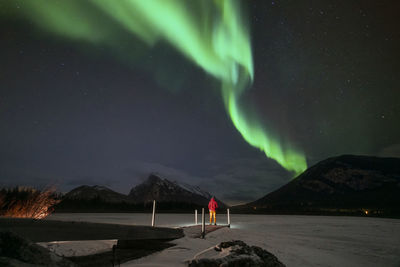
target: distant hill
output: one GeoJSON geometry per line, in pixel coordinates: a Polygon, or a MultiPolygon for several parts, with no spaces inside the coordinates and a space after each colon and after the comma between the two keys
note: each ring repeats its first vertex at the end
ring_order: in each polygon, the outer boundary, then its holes
{"type": "Polygon", "coordinates": [[[238,212],[278,213],[324,214],[338,214],[384,216],[398,216],[400,212],[400,158],[383,158],[364,156],[344,155],[327,159],[311,167],[295,179],[273,192],[253,202],[233,208],[238,212]]]}
{"type": "Polygon", "coordinates": [[[91,186],[83,185],[72,190],[65,195],[63,199],[78,200],[89,200],[98,199],[104,201],[113,203],[124,202],[130,202],[127,196],[123,194],[114,191],[106,187],[102,186],[91,186]]]}
{"type": "MultiPolygon", "coordinates": [[[[186,184],[181,184],[164,179],[155,174],[151,174],[147,180],[131,189],[129,195],[125,195],[114,191],[104,186],[91,186],[83,185],[72,190],[63,196],[61,202],[55,206],[55,212],[142,212],[151,210],[153,200],[157,201],[157,211],[164,211],[178,212],[191,211],[203,207],[207,207],[211,195],[197,187],[186,184]]],[[[225,208],[227,206],[222,202],[217,200],[221,208],[225,208]]]]}
{"type": "Polygon", "coordinates": [[[116,192],[106,187],[97,185],[93,186],[84,185],[76,188],[72,190],[63,196],[60,203],[55,206],[55,212],[125,212],[139,210],[143,210],[143,206],[134,205],[129,199],[126,195],[116,192]]]}

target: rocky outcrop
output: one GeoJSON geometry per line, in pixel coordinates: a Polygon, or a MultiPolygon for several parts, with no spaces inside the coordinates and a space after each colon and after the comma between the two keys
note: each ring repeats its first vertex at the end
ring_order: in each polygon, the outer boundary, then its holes
{"type": "Polygon", "coordinates": [[[217,267],[221,266],[232,267],[243,267],[259,266],[274,267],[284,267],[285,265],[278,260],[276,256],[261,248],[256,246],[250,246],[239,240],[234,241],[223,242],[218,245],[214,247],[213,251],[209,252],[198,257],[188,262],[189,267],[217,267]]]}

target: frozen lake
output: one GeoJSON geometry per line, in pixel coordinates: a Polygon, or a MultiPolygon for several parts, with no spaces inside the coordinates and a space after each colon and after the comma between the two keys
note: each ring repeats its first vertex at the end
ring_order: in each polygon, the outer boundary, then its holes
{"type": "MultiPolygon", "coordinates": [[[[288,266],[400,266],[400,220],[390,219],[359,217],[304,216],[276,215],[248,215],[232,214],[231,218],[232,228],[228,234],[215,238],[215,242],[223,240],[239,239],[253,245],[261,246],[277,256],[282,262],[288,266]]],[[[93,214],[74,213],[72,214],[53,214],[46,219],[60,220],[139,225],[151,225],[151,214],[91,213],[93,214]]],[[[156,219],[157,226],[178,227],[194,224],[194,214],[157,214],[156,219]]],[[[217,215],[217,223],[226,224],[226,215],[217,215]]]]}

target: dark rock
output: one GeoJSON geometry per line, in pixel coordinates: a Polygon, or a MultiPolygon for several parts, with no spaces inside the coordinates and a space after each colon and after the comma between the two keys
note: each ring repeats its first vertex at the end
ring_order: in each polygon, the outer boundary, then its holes
{"type": "Polygon", "coordinates": [[[240,240],[236,240],[234,241],[222,242],[213,249],[218,252],[226,254],[226,251],[229,251],[229,254],[223,257],[194,259],[189,262],[189,267],[243,267],[263,266],[268,267],[284,267],[285,265],[278,260],[274,255],[263,249],[259,247],[255,246],[249,246],[244,242],[240,240]]]}
{"type": "Polygon", "coordinates": [[[0,231],[0,266],[58,266],[62,267],[67,266],[75,266],[73,263],[65,259],[30,241],[19,236],[12,232],[8,231],[0,231]]]}

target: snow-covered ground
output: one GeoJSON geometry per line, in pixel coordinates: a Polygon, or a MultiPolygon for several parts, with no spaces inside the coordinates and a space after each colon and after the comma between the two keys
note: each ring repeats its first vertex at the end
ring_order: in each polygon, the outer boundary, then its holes
{"type": "MultiPolygon", "coordinates": [[[[192,258],[200,252],[220,242],[237,239],[242,240],[251,245],[256,245],[262,247],[277,256],[279,260],[288,266],[400,266],[400,220],[362,217],[297,216],[265,215],[233,215],[231,217],[232,229],[225,228],[208,234],[205,240],[186,237],[175,241],[176,246],[132,262],[126,263],[127,266],[174,266],[192,258]]],[[[70,220],[110,223],[114,223],[138,225],[149,225],[151,221],[151,214],[54,214],[47,219],[70,220]]],[[[193,224],[195,216],[188,214],[158,214],[156,220],[158,226],[179,227],[193,224]]],[[[220,214],[217,218],[221,224],[226,223],[226,217],[220,214]]]]}

